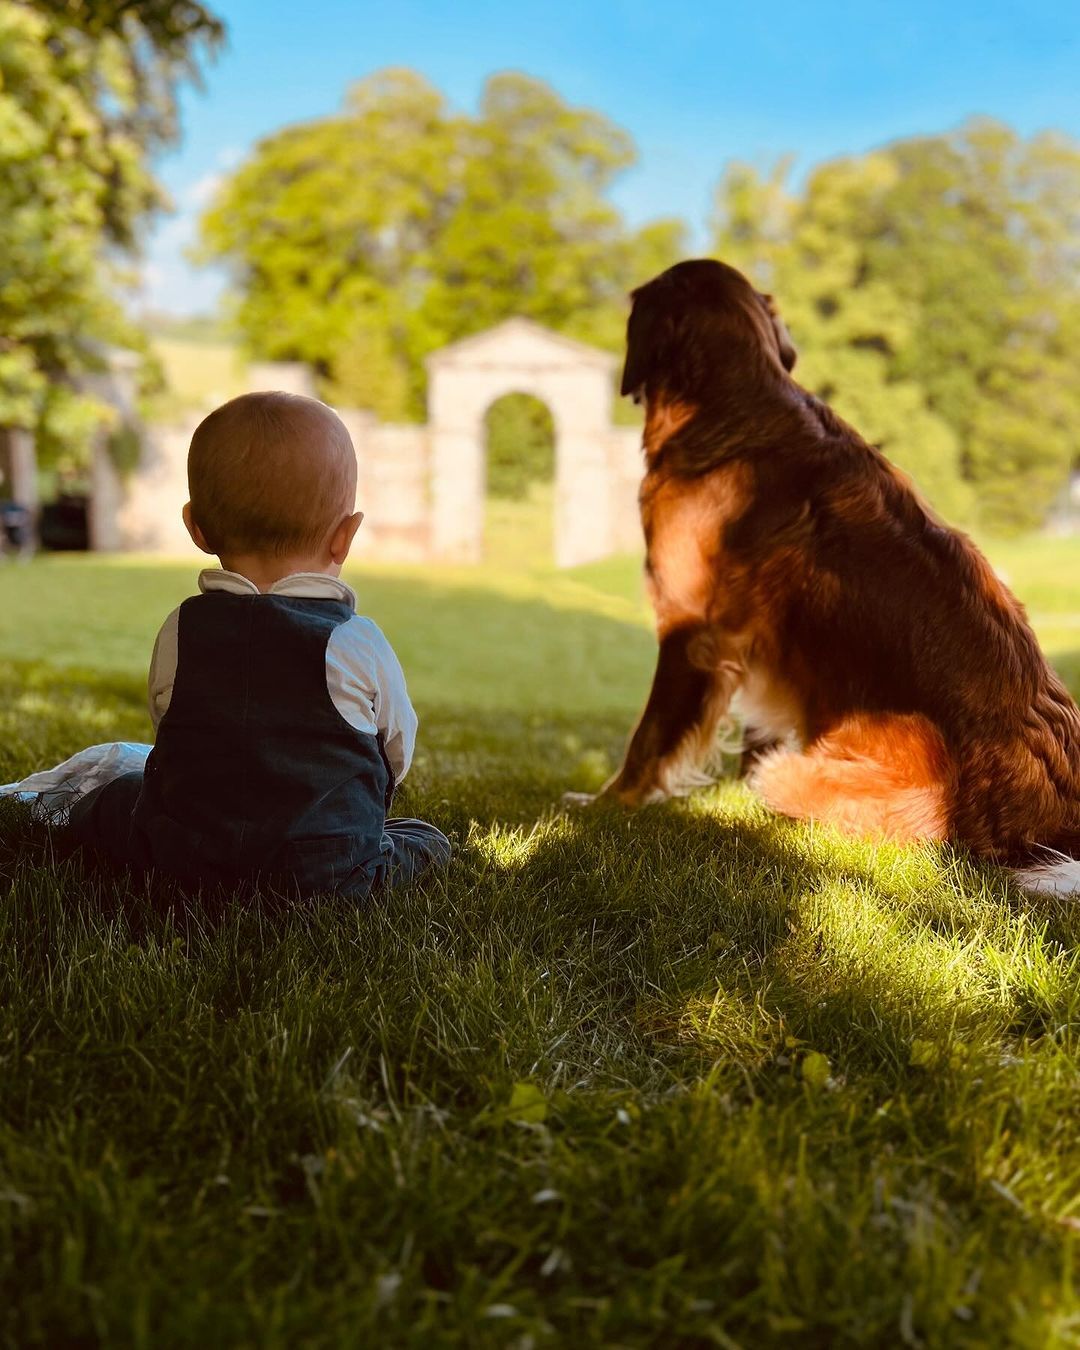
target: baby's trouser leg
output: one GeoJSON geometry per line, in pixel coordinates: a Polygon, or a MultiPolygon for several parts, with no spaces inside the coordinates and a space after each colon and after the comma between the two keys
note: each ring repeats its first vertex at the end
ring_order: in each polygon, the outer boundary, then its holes
{"type": "Polygon", "coordinates": [[[450,862],[451,848],[449,841],[443,833],[430,823],[410,818],[388,818],[385,823],[385,833],[393,845],[393,854],[387,861],[387,869],[383,879],[391,885],[410,882],[429,868],[446,866],[450,862]]]}
{"type": "Polygon", "coordinates": [[[93,790],[74,804],[71,809],[65,843],[70,851],[80,848],[119,869],[148,867],[150,862],[145,842],[133,823],[134,807],[144,782],[141,770],[118,777],[93,790]]]}

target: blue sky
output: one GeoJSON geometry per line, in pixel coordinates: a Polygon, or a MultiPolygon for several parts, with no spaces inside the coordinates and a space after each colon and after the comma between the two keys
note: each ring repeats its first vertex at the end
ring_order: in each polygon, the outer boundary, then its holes
{"type": "Polygon", "coordinates": [[[473,108],[486,74],[516,68],[546,79],[569,101],[598,108],[632,133],[641,161],[618,185],[614,197],[631,222],[678,213],[700,229],[708,216],[713,188],[725,161],[735,157],[765,164],[790,151],[802,168],[835,155],[864,150],[898,136],[945,129],[978,112],[1001,118],[1026,133],[1050,126],[1080,137],[1080,3],[922,0],[905,3],[775,0],[771,3],[674,0],[403,0],[209,0],[229,27],[228,45],[207,71],[204,90],[183,93],[183,145],[160,160],[159,171],[178,208],[150,236],[145,274],[145,303],[178,313],[211,310],[222,285],[217,273],[192,269],[183,256],[197,217],[222,173],[240,161],[260,137],[286,124],[333,112],[350,82],[387,65],[407,65],[424,73],[457,107],[473,108]]]}

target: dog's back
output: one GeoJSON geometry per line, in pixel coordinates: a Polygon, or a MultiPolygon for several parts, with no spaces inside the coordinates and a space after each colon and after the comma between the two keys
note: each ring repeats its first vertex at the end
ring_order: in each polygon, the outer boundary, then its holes
{"type": "Polygon", "coordinates": [[[757,504],[727,529],[727,551],[763,577],[762,599],[775,605],[776,651],[782,678],[806,691],[808,741],[827,734],[843,719],[859,713],[915,713],[928,719],[940,733],[951,765],[948,836],[1001,859],[1016,863],[1030,858],[1032,842],[1059,848],[1073,841],[1080,822],[1080,711],[1045,660],[1022,608],[971,540],[940,522],[895,467],[818,402],[805,395],[805,435],[787,438],[770,453],[754,452],[757,504]],[[791,521],[780,558],[777,538],[791,521]]]}

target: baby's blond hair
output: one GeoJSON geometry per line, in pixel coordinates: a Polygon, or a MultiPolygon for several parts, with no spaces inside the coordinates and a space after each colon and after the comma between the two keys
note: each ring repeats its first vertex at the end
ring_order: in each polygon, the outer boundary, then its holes
{"type": "Polygon", "coordinates": [[[194,431],[188,455],[188,478],[191,513],[213,553],[294,555],[319,547],[340,521],[354,510],[356,483],[356,456],[347,428],[330,408],[314,399],[282,392],[259,392],[236,397],[209,414],[194,431]]]}

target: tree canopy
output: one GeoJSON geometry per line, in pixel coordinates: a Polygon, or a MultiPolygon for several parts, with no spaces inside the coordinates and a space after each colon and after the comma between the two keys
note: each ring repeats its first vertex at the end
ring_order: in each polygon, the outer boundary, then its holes
{"type": "Polygon", "coordinates": [[[148,167],[148,154],[176,135],[176,81],[194,73],[197,55],[221,37],[221,26],[210,12],[189,0],[153,0],[149,3],[101,0],[0,0],[0,335],[0,424],[33,427],[47,456],[77,459],[104,410],[77,390],[77,376],[98,366],[105,346],[139,341],[116,299],[119,255],[135,246],[141,224],[165,200],[148,167]]]}
{"type": "MultiPolygon", "coordinates": [[[[674,219],[630,231],[609,199],[609,187],[636,159],[628,134],[598,113],[569,106],[547,84],[517,73],[490,77],[474,117],[454,111],[435,87],[411,70],[386,70],[351,87],[340,113],[269,136],[225,184],[203,223],[203,254],[233,268],[239,326],[252,350],[264,357],[307,360],[322,377],[325,395],[393,418],[423,414],[424,359],[433,349],[517,312],[611,350],[621,346],[627,290],[673,262],[686,248],[686,228],[674,219]]],[[[978,119],[948,134],[899,141],[873,153],[822,165],[795,186],[789,161],[766,173],[731,163],[721,178],[713,237],[715,251],[775,291],[801,351],[800,377],[911,473],[947,516],[1008,530],[1038,524],[1080,453],[1080,385],[1073,373],[1080,314],[1075,241],[1080,220],[1080,145],[1056,134],[1024,139],[1000,124],[978,119]]]]}
{"type": "MultiPolygon", "coordinates": [[[[337,113],[269,135],[223,184],[202,223],[200,253],[232,269],[235,322],[253,355],[311,363],[326,397],[396,419],[423,415],[426,356],[447,343],[518,313],[613,351],[622,347],[627,292],[687,252],[687,227],[673,218],[630,229],[611,200],[611,188],[637,159],[629,134],[595,110],[571,106],[544,82],[516,72],[490,76],[474,113],[462,112],[417,72],[390,68],[352,85],[337,113]]],[[[1025,139],[999,123],[978,119],[946,134],[900,140],[868,155],[832,161],[797,181],[787,160],[766,173],[734,162],[721,175],[711,244],[776,295],[801,352],[800,377],[905,468],[948,516],[1003,530],[1039,524],[1080,455],[1080,389],[1074,355],[1080,342],[1080,143],[1049,132],[1025,139]]],[[[148,158],[177,134],[175,90],[221,37],[221,24],[198,0],[0,0],[0,425],[32,426],[47,456],[76,459],[103,413],[77,386],[109,344],[139,342],[116,299],[123,260],[136,248],[142,224],[164,203],[148,158]]],[[[549,434],[510,406],[491,427],[496,456],[549,434]]]]}
{"type": "Polygon", "coordinates": [[[553,483],[555,474],[555,433],[552,412],[541,400],[527,394],[511,393],[500,398],[488,409],[485,419],[487,434],[487,491],[490,496],[512,501],[526,500],[534,484],[553,483]]]}
{"type": "Polygon", "coordinates": [[[1075,240],[1080,219],[1080,144],[1049,133],[1025,140],[1001,124],[979,119],[950,134],[899,141],[864,157],[834,161],[815,170],[801,187],[791,188],[789,163],[765,175],[743,165],[730,165],[720,184],[715,242],[718,252],[775,291],[802,355],[799,376],[915,477],[946,514],[1004,530],[1038,525],[1080,453],[1080,381],[1076,381],[1075,350],[1080,331],[1080,291],[1075,240]]]}
{"type": "Polygon", "coordinates": [[[339,114],[286,129],[264,141],[223,187],[203,222],[203,254],[231,264],[239,297],[237,320],[250,347],[263,357],[306,360],[322,375],[327,396],[371,408],[384,417],[419,416],[423,411],[424,357],[444,344],[518,313],[578,337],[614,348],[622,342],[626,292],[637,279],[676,260],[684,246],[684,228],[679,221],[662,221],[630,232],[606,195],[615,178],[635,162],[635,149],[628,135],[596,111],[568,106],[546,83],[517,73],[497,74],[488,79],[475,117],[454,111],[435,88],[413,71],[387,69],[351,87],[339,114]]]}

